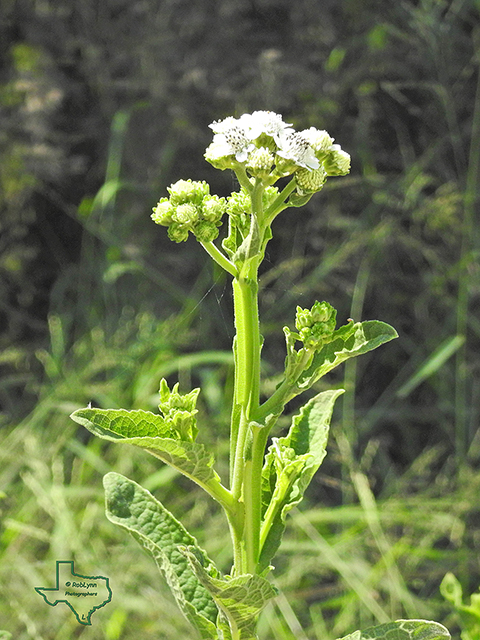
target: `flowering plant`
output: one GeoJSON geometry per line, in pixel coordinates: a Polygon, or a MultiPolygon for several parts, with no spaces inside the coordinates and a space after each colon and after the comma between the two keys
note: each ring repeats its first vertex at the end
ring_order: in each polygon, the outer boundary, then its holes
{"type": "MultiPolygon", "coordinates": [[[[309,483],[325,457],[329,426],[336,399],[344,392],[340,389],[325,390],[311,397],[293,418],[287,435],[270,437],[289,400],[312,388],[319,379],[346,360],[367,352],[398,336],[392,327],[380,321],[348,322],[337,329],[335,309],[328,303],[316,301],[310,309],[296,308],[295,330],[285,327],[286,353],[284,376],[270,397],[261,399],[261,338],[258,310],[258,270],[272,235],[272,221],[286,208],[303,206],[332,177],[349,173],[350,157],[326,132],[312,128],[297,133],[280,115],[264,110],[236,118],[230,117],[209,125],[215,135],[204,156],[218,170],[232,169],[241,188],[225,199],[211,194],[207,182],[180,180],[168,188],[169,196],[161,198],[152,214],[153,221],[168,228],[169,238],[180,244],[192,234],[216,263],[232,276],[236,335],[233,346],[235,374],[230,433],[230,477],[227,485],[216,472],[214,456],[197,440],[196,405],[199,389],[181,395],[176,384],[171,391],[165,379],[160,384],[160,413],[92,408],[79,409],[71,415],[74,420],[106,440],[128,443],[142,448],[173,467],[204,489],[224,509],[232,540],[233,565],[229,574],[224,576],[178,520],[144,488],[117,473],[108,473],[104,479],[108,518],[131,533],[155,559],[180,607],[201,638],[223,640],[255,640],[258,616],[276,591],[267,578],[273,568],[271,562],[279,547],[289,511],[300,502],[309,483]],[[220,247],[215,244],[224,216],[228,218],[228,231],[220,247]]],[[[433,622],[400,620],[348,636],[357,640],[374,637],[438,639],[450,637],[445,628],[433,622]]]]}

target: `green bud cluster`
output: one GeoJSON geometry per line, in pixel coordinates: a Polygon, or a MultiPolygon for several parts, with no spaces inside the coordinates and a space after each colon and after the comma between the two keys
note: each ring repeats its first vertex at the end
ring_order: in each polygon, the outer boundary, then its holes
{"type": "Polygon", "coordinates": [[[178,391],[179,383],[176,383],[171,391],[165,379],[162,379],[160,385],[160,402],[158,406],[166,421],[170,426],[172,430],[181,440],[193,442],[197,436],[198,430],[195,416],[198,412],[196,405],[197,400],[200,389],[196,388],[187,394],[180,394],[178,391]]]}
{"type": "Polygon", "coordinates": [[[182,242],[188,239],[189,232],[193,233],[199,241],[206,243],[214,240],[219,234],[218,228],[221,224],[221,219],[225,211],[226,206],[225,199],[211,194],[209,186],[205,181],[194,181],[190,180],[180,180],[168,187],[169,197],[161,198],[154,209],[151,217],[155,223],[168,227],[168,235],[174,242],[182,242]]]}
{"type": "Polygon", "coordinates": [[[335,330],[336,322],[336,311],[327,301],[320,302],[316,301],[311,309],[303,309],[297,305],[295,325],[298,331],[297,339],[304,343],[306,348],[319,350],[325,344],[329,342],[335,330]]]}

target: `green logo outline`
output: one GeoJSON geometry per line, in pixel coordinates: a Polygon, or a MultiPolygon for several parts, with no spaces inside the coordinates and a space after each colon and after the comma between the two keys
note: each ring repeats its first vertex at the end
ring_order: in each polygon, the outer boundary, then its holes
{"type": "Polygon", "coordinates": [[[74,572],[74,561],[60,561],[56,560],[56,586],[52,588],[40,587],[34,587],[35,591],[41,595],[48,606],[55,606],[59,603],[64,603],[71,609],[79,623],[85,625],[92,625],[90,620],[93,613],[110,602],[112,598],[112,592],[109,585],[109,578],[102,576],[85,576],[74,572]],[[70,565],[70,575],[87,580],[105,580],[105,584],[108,594],[108,599],[103,601],[101,605],[94,605],[87,615],[83,614],[81,619],[78,613],[68,599],[64,597],[57,599],[53,602],[49,602],[47,598],[48,594],[42,592],[49,592],[62,591],[59,586],[60,578],[60,571],[61,565],[70,565]]]}

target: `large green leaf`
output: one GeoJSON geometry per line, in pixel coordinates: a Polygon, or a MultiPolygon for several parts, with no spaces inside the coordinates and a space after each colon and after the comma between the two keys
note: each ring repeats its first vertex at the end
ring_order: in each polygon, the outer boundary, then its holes
{"type": "Polygon", "coordinates": [[[293,419],[292,424],[287,436],[280,438],[274,438],[266,456],[262,476],[262,499],[263,507],[262,546],[259,565],[260,573],[268,568],[270,562],[279,547],[284,530],[287,513],[302,500],[305,491],[325,456],[330,422],[335,401],[344,391],[339,389],[322,392],[309,401],[293,419]]]}
{"type": "Polygon", "coordinates": [[[106,514],[109,520],[125,529],[152,555],[173,593],[180,608],[199,633],[202,639],[209,640],[218,638],[216,626],[218,610],[213,598],[192,569],[191,564],[183,552],[186,546],[192,547],[207,576],[216,576],[218,572],[204,551],[199,548],[195,539],[148,491],[136,483],[117,473],[109,473],[103,478],[106,496],[106,514]]]}
{"type": "Polygon", "coordinates": [[[436,622],[421,620],[398,620],[396,621],[369,628],[363,631],[357,631],[342,638],[340,640],[423,640],[446,640],[451,638],[450,634],[444,626],[436,622]]]}
{"type": "Polygon", "coordinates": [[[228,624],[228,629],[225,623],[221,626],[225,640],[232,638],[236,640],[256,640],[257,636],[255,632],[258,616],[269,600],[277,595],[277,590],[264,578],[258,575],[247,574],[234,577],[215,577],[208,573],[203,564],[199,561],[197,552],[187,548],[185,552],[197,577],[211,595],[228,624]]]}
{"type": "Polygon", "coordinates": [[[128,411],[123,409],[107,409],[85,408],[72,413],[71,418],[99,437],[110,441],[127,443],[144,449],[164,462],[175,468],[201,486],[211,495],[225,506],[230,507],[232,503],[231,495],[221,483],[218,474],[213,470],[214,456],[206,450],[204,445],[189,441],[180,440],[172,437],[168,424],[162,416],[141,410],[128,411]]]}

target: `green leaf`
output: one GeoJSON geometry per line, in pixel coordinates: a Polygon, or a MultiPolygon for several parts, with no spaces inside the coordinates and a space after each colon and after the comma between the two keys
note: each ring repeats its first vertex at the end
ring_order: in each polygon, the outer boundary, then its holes
{"type": "Polygon", "coordinates": [[[365,640],[376,639],[380,640],[384,638],[387,640],[443,640],[450,639],[450,634],[444,626],[436,622],[423,620],[398,620],[396,621],[369,628],[363,631],[357,631],[342,638],[339,640],[365,640]]]}
{"type": "Polygon", "coordinates": [[[103,478],[106,496],[106,514],[108,519],[128,531],[153,557],[173,593],[182,612],[198,631],[203,640],[217,639],[216,621],[218,614],[218,608],[209,592],[197,577],[183,551],[186,546],[192,547],[206,575],[215,576],[219,573],[204,551],[199,548],[195,539],[148,491],[136,483],[117,473],[109,473],[103,478]]]}
{"type": "Polygon", "coordinates": [[[265,459],[265,463],[262,473],[262,487],[263,521],[261,536],[262,545],[259,564],[259,572],[266,570],[280,544],[285,527],[287,513],[302,500],[305,491],[325,457],[330,422],[335,402],[345,390],[339,389],[322,392],[310,400],[293,419],[292,424],[287,436],[280,438],[274,438],[265,459]]]}
{"type": "Polygon", "coordinates": [[[198,579],[209,592],[228,623],[231,638],[238,640],[256,640],[255,629],[259,615],[269,600],[277,595],[277,590],[264,578],[258,575],[247,574],[234,577],[215,577],[208,573],[198,558],[198,553],[188,548],[185,552],[198,579]]]}
{"type": "MultiPolygon", "coordinates": [[[[348,331],[323,347],[320,351],[316,353],[310,366],[300,377],[297,382],[298,391],[302,391],[312,386],[317,380],[346,360],[368,352],[399,336],[394,328],[384,322],[376,321],[366,321],[354,324],[352,328],[347,325],[348,331]]],[[[343,328],[338,329],[340,333],[343,328]]]]}
{"type": "MultiPolygon", "coordinates": [[[[277,418],[282,413],[286,403],[296,396],[308,389],[317,381],[327,373],[348,359],[366,353],[399,336],[394,328],[387,324],[379,321],[366,321],[354,324],[350,322],[334,332],[334,339],[314,354],[311,364],[292,381],[287,376],[268,400],[260,406],[255,416],[255,420],[264,424],[269,424],[277,418]]],[[[289,359],[300,357],[301,352],[296,352],[292,340],[292,332],[286,329],[287,344],[287,373],[289,359]]],[[[293,362],[293,367],[298,363],[293,362]]]]}
{"type": "Polygon", "coordinates": [[[10,640],[12,636],[11,632],[0,630],[0,640],[10,640]]]}
{"type": "Polygon", "coordinates": [[[169,425],[163,417],[143,410],[128,411],[123,409],[97,409],[88,408],[75,411],[71,416],[73,420],[80,424],[99,437],[110,441],[127,443],[142,448],[179,471],[201,486],[206,491],[227,508],[233,508],[233,500],[229,491],[221,484],[219,476],[213,469],[214,459],[213,455],[207,451],[203,445],[174,438],[169,429],[169,425]]]}

